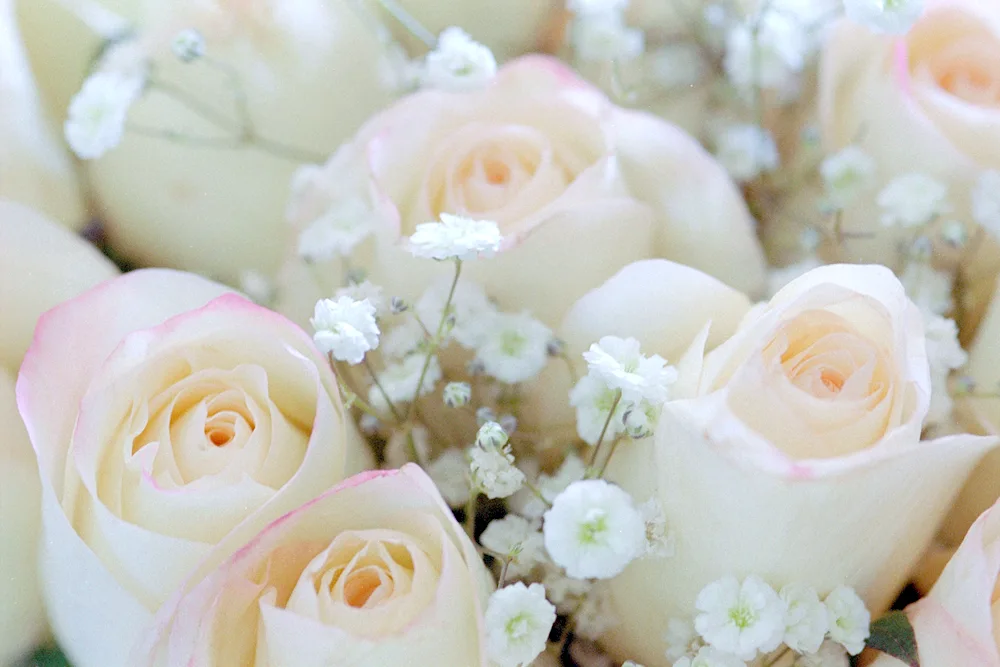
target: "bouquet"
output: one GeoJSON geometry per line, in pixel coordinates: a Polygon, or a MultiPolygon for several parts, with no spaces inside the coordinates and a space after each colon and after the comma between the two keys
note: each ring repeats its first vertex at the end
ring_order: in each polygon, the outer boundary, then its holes
{"type": "Polygon", "coordinates": [[[149,667],[601,666],[658,667],[1000,667],[1000,187],[1000,3],[980,0],[0,0],[0,410],[4,458],[0,471],[0,666],[149,667]]]}

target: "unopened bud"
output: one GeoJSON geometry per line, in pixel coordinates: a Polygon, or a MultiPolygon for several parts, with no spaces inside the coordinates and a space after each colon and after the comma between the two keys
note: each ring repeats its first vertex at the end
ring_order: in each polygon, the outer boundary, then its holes
{"type": "Polygon", "coordinates": [[[482,449],[492,449],[501,450],[507,443],[509,438],[503,427],[498,423],[494,421],[488,421],[482,425],[477,433],[476,440],[476,445],[482,449]]]}
{"type": "Polygon", "coordinates": [[[443,394],[443,402],[449,407],[454,408],[463,407],[469,404],[472,392],[471,387],[467,382],[450,382],[444,387],[443,394]]]}
{"type": "Polygon", "coordinates": [[[195,61],[204,56],[205,50],[205,43],[204,38],[200,32],[194,29],[189,28],[181,31],[176,35],[172,43],[172,50],[174,54],[181,62],[190,63],[195,61]]]}

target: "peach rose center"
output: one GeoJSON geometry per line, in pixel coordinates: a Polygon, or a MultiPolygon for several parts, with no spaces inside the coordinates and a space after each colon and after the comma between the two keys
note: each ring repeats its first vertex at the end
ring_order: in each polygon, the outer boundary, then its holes
{"type": "Polygon", "coordinates": [[[914,29],[909,40],[911,67],[915,75],[931,82],[940,89],[957,98],[976,106],[991,107],[1000,107],[1000,41],[970,15],[946,13],[938,15],[931,15],[914,29]]]}

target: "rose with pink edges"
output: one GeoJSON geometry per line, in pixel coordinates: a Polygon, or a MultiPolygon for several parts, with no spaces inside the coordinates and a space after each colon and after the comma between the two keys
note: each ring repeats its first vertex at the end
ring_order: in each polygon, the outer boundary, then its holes
{"type": "Polygon", "coordinates": [[[223,561],[273,520],[323,493],[360,462],[360,441],[342,405],[333,373],[306,334],[285,319],[204,278],[166,270],[142,270],[109,281],[42,315],[17,381],[17,402],[39,461],[42,480],[43,546],[40,559],[41,579],[54,632],[66,653],[77,667],[126,666],[130,646],[177,587],[192,571],[223,561]]]}

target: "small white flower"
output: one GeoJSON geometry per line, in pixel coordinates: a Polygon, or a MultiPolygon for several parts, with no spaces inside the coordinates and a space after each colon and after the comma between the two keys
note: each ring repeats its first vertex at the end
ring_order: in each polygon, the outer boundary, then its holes
{"type": "MultiPolygon", "coordinates": [[[[496,311],[494,307],[481,287],[475,282],[460,280],[456,287],[449,309],[449,315],[454,317],[454,324],[450,331],[450,336],[463,347],[474,349],[482,337],[484,326],[496,311]]],[[[449,279],[437,281],[425,291],[415,305],[415,311],[420,320],[428,330],[435,332],[441,320],[451,283],[449,279]]]]}
{"type": "Polygon", "coordinates": [[[746,667],[746,663],[742,660],[732,654],[720,651],[710,646],[706,646],[699,649],[697,653],[694,657],[684,657],[674,663],[673,667],[746,667]]]}
{"type": "Polygon", "coordinates": [[[119,144],[124,133],[126,120],[130,107],[138,98],[142,90],[142,79],[111,72],[98,72],[87,78],[81,89],[72,99],[64,127],[65,138],[76,155],[83,159],[97,159],[119,144]]]}
{"type": "Polygon", "coordinates": [[[353,283],[344,287],[339,288],[335,293],[334,298],[349,297],[357,301],[367,300],[376,310],[376,317],[385,317],[388,313],[388,301],[384,295],[382,287],[374,284],[367,280],[357,283],[353,283]]]}
{"type": "Polygon", "coordinates": [[[538,583],[527,586],[519,582],[495,591],[490,597],[484,617],[488,657],[499,667],[521,667],[528,664],[545,649],[548,637],[556,618],[555,607],[546,600],[544,587],[538,583]]]}
{"type": "Polygon", "coordinates": [[[931,401],[924,424],[944,423],[951,414],[953,402],[948,387],[948,379],[952,371],[962,367],[968,362],[968,356],[958,341],[958,328],[954,320],[925,315],[924,319],[928,362],[930,367],[931,387],[931,401]]]}
{"type": "Polygon", "coordinates": [[[379,330],[375,317],[376,308],[367,300],[357,301],[345,295],[336,299],[322,299],[316,303],[313,318],[309,321],[315,330],[314,341],[323,354],[332,354],[336,359],[353,364],[360,363],[367,352],[376,348],[379,342],[379,330]]]}
{"type": "Polygon", "coordinates": [[[442,496],[451,508],[455,509],[463,507],[468,501],[470,496],[469,465],[465,453],[457,449],[448,449],[427,466],[428,475],[438,488],[442,496]]]}
{"type": "Polygon", "coordinates": [[[721,651],[733,654],[744,660],[753,660],[758,652],[767,653],[776,649],[782,642],[785,630],[785,604],[776,592],[768,584],[758,577],[751,575],[741,583],[734,577],[730,576],[708,584],[699,594],[696,600],[696,608],[701,612],[695,619],[695,628],[709,645],[721,651]]]}
{"type": "Polygon", "coordinates": [[[439,36],[436,48],[425,56],[424,82],[427,86],[451,92],[464,92],[482,88],[492,80],[497,70],[497,63],[491,49],[475,41],[460,28],[454,26],[445,29],[439,36]]]}
{"type": "Polygon", "coordinates": [[[792,667],[849,667],[850,661],[846,652],[843,647],[836,643],[831,641],[825,641],[816,653],[799,656],[792,667]]]}
{"type": "Polygon", "coordinates": [[[642,516],[633,504],[631,497],[623,490],[603,480],[585,480],[570,484],[554,501],[551,508],[545,513],[543,528],[546,548],[553,561],[564,568],[569,576],[577,578],[610,578],[620,573],[633,560],[642,554],[645,548],[646,526],[642,516]]]}
{"type": "Polygon", "coordinates": [[[274,299],[276,295],[276,288],[272,280],[262,273],[254,270],[246,270],[240,273],[239,280],[240,289],[256,303],[260,305],[269,305],[274,299]]]}
{"type": "Polygon", "coordinates": [[[667,626],[664,638],[667,648],[665,654],[669,662],[673,664],[685,657],[694,657],[705,644],[695,630],[693,622],[687,619],[672,618],[667,621],[667,626]]]}
{"type": "Polygon", "coordinates": [[[463,407],[469,404],[471,400],[472,392],[471,386],[466,382],[450,382],[444,388],[442,395],[443,401],[446,406],[454,408],[463,407]]]}
{"type": "Polygon", "coordinates": [[[827,610],[830,638],[842,646],[852,655],[858,655],[863,649],[866,641],[870,635],[870,615],[864,603],[852,588],[844,586],[839,586],[830,593],[824,601],[827,610]]]}
{"type": "Polygon", "coordinates": [[[605,14],[603,15],[584,15],[575,19],[572,24],[572,43],[577,57],[586,62],[603,62],[628,61],[637,58],[644,50],[645,38],[642,31],[625,25],[621,14],[605,14]]]}
{"type": "Polygon", "coordinates": [[[877,202],[882,209],[881,222],[883,226],[919,227],[928,223],[950,210],[947,186],[939,181],[922,173],[909,173],[893,179],[878,195],[877,202]]]}
{"type": "Polygon", "coordinates": [[[928,261],[919,260],[909,261],[900,276],[900,280],[904,287],[907,295],[918,307],[925,316],[942,315],[953,309],[953,296],[954,278],[951,273],[935,269],[928,261]]]}
{"type": "Polygon", "coordinates": [[[772,297],[779,291],[794,280],[823,265],[822,260],[814,254],[810,254],[800,261],[785,267],[771,269],[768,274],[768,295],[772,297]]]}
{"type": "Polygon", "coordinates": [[[590,372],[602,380],[611,388],[622,391],[622,400],[628,403],[636,403],[643,400],[658,404],[665,402],[669,392],[669,387],[677,378],[677,370],[658,355],[647,357],[641,354],[639,342],[633,338],[624,339],[612,336],[604,336],[598,343],[592,344],[589,350],[583,354],[590,372]]]}
{"type": "Polygon", "coordinates": [[[644,667],[644,666],[631,660],[627,660],[623,663],[622,667],[644,667]]]}
{"type": "Polygon", "coordinates": [[[514,456],[504,449],[473,447],[469,449],[470,465],[470,472],[474,485],[489,498],[504,498],[514,494],[522,487],[526,479],[524,473],[514,466],[514,456]]]}
{"type": "MultiPolygon", "coordinates": [[[[424,354],[413,354],[396,363],[389,365],[378,374],[379,382],[393,404],[406,403],[411,402],[417,398],[417,387],[426,358],[424,354]]],[[[420,396],[430,393],[442,376],[439,360],[436,356],[432,356],[421,387],[420,396]]],[[[369,403],[375,408],[383,412],[388,411],[386,400],[377,386],[372,386],[369,391],[369,403]]]]}
{"type": "Polygon", "coordinates": [[[817,653],[827,633],[828,625],[826,609],[814,589],[798,584],[790,584],[783,587],[779,594],[786,605],[784,643],[790,648],[799,653],[817,653]]]}
{"type": "Polygon", "coordinates": [[[646,528],[646,542],[643,556],[663,558],[672,556],[675,551],[675,546],[673,535],[668,532],[666,521],[662,508],[658,500],[654,497],[637,506],[643,517],[646,528]]]}
{"type": "Polygon", "coordinates": [[[630,0],[568,0],[566,4],[567,10],[577,15],[605,15],[619,13],[623,12],[630,5],[630,0]]]}
{"type": "Polygon", "coordinates": [[[972,192],[972,207],[973,219],[996,239],[1000,241],[1000,170],[987,170],[980,175],[972,192]]]}
{"type": "Polygon", "coordinates": [[[587,639],[596,640],[619,623],[609,592],[606,587],[596,587],[584,597],[575,615],[575,632],[587,639]]]}
{"type": "Polygon", "coordinates": [[[507,446],[509,439],[508,434],[499,423],[492,421],[488,421],[479,428],[476,437],[476,446],[485,449],[502,449],[507,446]]]}
{"type": "Polygon", "coordinates": [[[479,541],[482,546],[498,554],[509,557],[508,574],[511,578],[519,578],[527,576],[537,565],[545,561],[543,537],[536,525],[524,518],[513,514],[509,514],[505,517],[491,522],[480,536],[479,541]]]}
{"type": "Polygon", "coordinates": [[[633,439],[642,439],[652,436],[658,423],[662,406],[658,404],[652,404],[646,401],[628,405],[622,416],[622,420],[624,432],[633,439]]]}
{"type": "Polygon", "coordinates": [[[779,154],[775,143],[769,132],[754,124],[733,124],[724,129],[718,137],[716,144],[716,156],[733,178],[739,181],[749,181],[766,172],[774,171],[779,166],[779,154]]]}
{"type": "Polygon", "coordinates": [[[579,602],[583,597],[590,593],[594,586],[590,580],[584,579],[577,579],[566,576],[564,572],[547,561],[546,573],[542,580],[547,592],[549,600],[553,602],[560,613],[569,614],[576,609],[579,602]]]}
{"type": "Polygon", "coordinates": [[[587,373],[569,392],[569,404],[576,409],[577,432],[584,441],[593,446],[597,444],[605,424],[609,423],[605,438],[612,439],[625,428],[622,417],[627,407],[625,403],[620,401],[616,407],[614,416],[608,421],[608,415],[615,401],[617,390],[608,386],[604,379],[593,373],[587,373]]]}
{"type": "Polygon", "coordinates": [[[854,202],[858,197],[872,187],[876,174],[875,161],[857,146],[850,146],[825,158],[821,164],[820,169],[829,202],[837,208],[842,209],[854,202]]]}
{"type": "Polygon", "coordinates": [[[366,238],[374,232],[374,215],[367,203],[359,197],[337,198],[326,212],[303,230],[298,239],[298,255],[308,262],[318,262],[327,261],[339,256],[347,256],[366,238]]]}
{"type": "Polygon", "coordinates": [[[190,63],[195,61],[204,56],[205,50],[205,41],[203,36],[197,29],[189,28],[180,31],[174,38],[171,45],[172,50],[174,54],[181,62],[190,63]]]}
{"type": "Polygon", "coordinates": [[[514,384],[527,381],[538,375],[544,368],[548,361],[547,347],[553,336],[552,330],[528,314],[496,313],[483,324],[476,349],[476,359],[480,362],[485,373],[507,384],[514,384]]]}
{"type": "Polygon", "coordinates": [[[502,240],[497,223],[490,221],[483,221],[442,213],[439,222],[430,222],[417,225],[414,234],[408,238],[409,251],[416,257],[440,260],[469,260],[479,257],[490,257],[498,251],[502,240]]]}
{"type": "Polygon", "coordinates": [[[896,34],[905,34],[920,17],[924,8],[925,0],[844,0],[845,11],[848,18],[877,32],[896,34]]]}
{"type": "MultiPolygon", "coordinates": [[[[580,457],[574,454],[569,454],[564,460],[554,475],[540,474],[535,485],[549,504],[572,483],[583,479],[586,472],[586,465],[580,457]]],[[[548,506],[530,490],[525,489],[512,499],[510,506],[513,510],[530,519],[541,519],[548,506]]]]}
{"type": "Polygon", "coordinates": [[[940,229],[940,238],[952,248],[963,248],[969,239],[968,233],[964,224],[956,220],[952,220],[942,225],[940,229]]]}
{"type": "Polygon", "coordinates": [[[648,66],[650,78],[658,85],[669,90],[686,88],[698,84],[705,78],[707,66],[700,50],[694,44],[678,43],[670,43],[648,53],[648,66]]]}
{"type": "Polygon", "coordinates": [[[726,38],[725,70],[730,82],[738,89],[745,92],[758,88],[777,90],[787,90],[796,85],[795,80],[805,67],[810,41],[804,25],[789,13],[771,10],[758,17],[753,17],[732,27],[726,38]],[[755,36],[754,21],[757,25],[755,36]]]}

